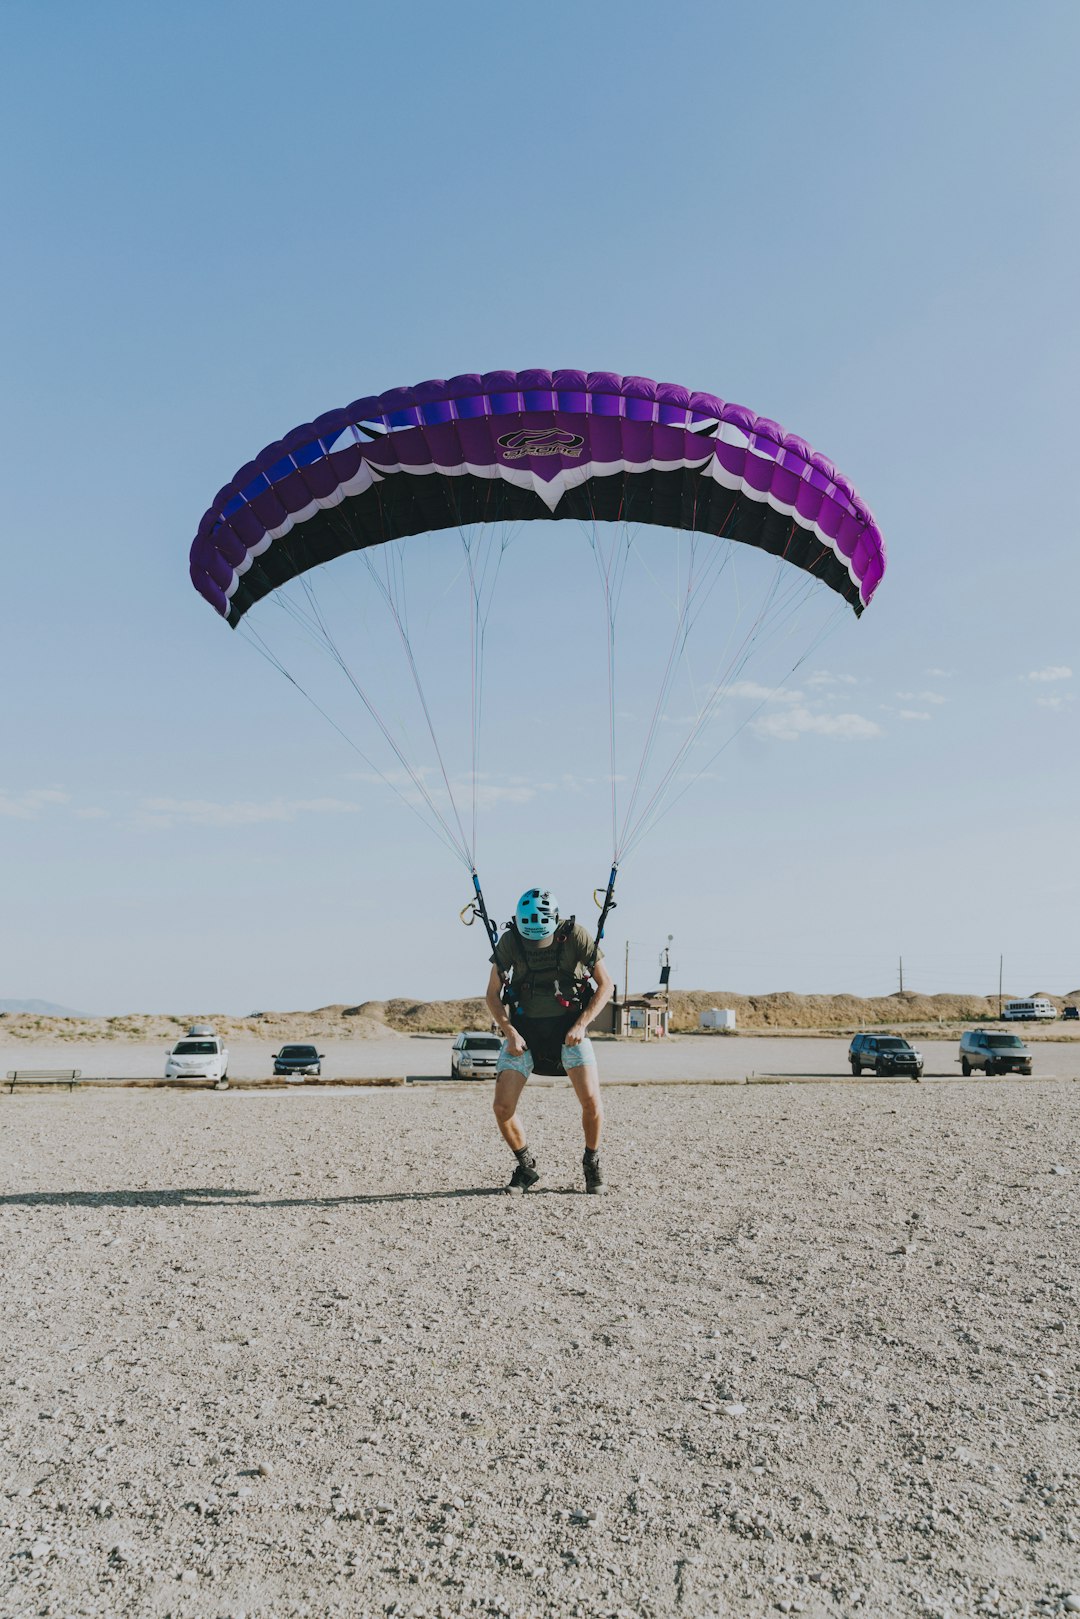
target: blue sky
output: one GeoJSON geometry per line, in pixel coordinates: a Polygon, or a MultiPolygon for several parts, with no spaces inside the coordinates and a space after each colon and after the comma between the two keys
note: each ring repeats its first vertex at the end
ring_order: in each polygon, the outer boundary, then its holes
{"type": "MultiPolygon", "coordinates": [[[[711,390],[776,418],[830,455],[870,501],[889,543],[890,570],[870,613],[838,623],[811,665],[753,719],[626,866],[608,940],[621,980],[624,938],[643,988],[669,932],[684,986],[890,992],[901,952],[912,988],[988,990],[1004,952],[1007,988],[1077,987],[1077,521],[1067,490],[1078,401],[1075,6],[735,7],[552,2],[538,14],[486,3],[299,11],[278,4],[9,6],[0,104],[8,249],[0,260],[5,527],[0,789],[0,996],[45,998],[93,1011],[304,1006],[385,996],[463,994],[484,979],[482,941],[457,925],[468,877],[306,705],[189,588],[186,552],[201,511],[239,464],[296,423],[368,391],[463,371],[536,365],[636,372],[711,390]]],[[[581,915],[610,861],[601,616],[588,551],[563,535],[547,552],[515,539],[492,612],[480,868],[500,918],[524,885],[546,881],[581,915]],[[536,630],[531,675],[508,633],[524,603],[536,630]]],[[[452,582],[419,565],[416,601],[427,674],[441,698],[452,760],[463,621],[452,582]]],[[[625,666],[626,736],[650,709],[640,632],[625,666]]]]}

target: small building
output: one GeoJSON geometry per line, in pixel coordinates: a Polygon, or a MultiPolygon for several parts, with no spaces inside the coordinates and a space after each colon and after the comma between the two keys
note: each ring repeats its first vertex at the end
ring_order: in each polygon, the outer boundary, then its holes
{"type": "Polygon", "coordinates": [[[665,1037],[669,1032],[670,1010],[666,996],[652,996],[644,995],[611,1001],[592,1026],[596,1033],[608,1033],[623,1037],[640,1037],[646,1040],[665,1037]]]}
{"type": "Polygon", "coordinates": [[[734,1031],[737,1023],[736,1012],[732,1009],[708,1008],[699,1015],[699,1029],[704,1030],[725,1030],[734,1031]]]}

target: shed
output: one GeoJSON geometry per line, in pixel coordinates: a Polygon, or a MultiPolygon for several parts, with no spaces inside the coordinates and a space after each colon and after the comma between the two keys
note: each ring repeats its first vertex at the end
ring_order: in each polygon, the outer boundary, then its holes
{"type": "Polygon", "coordinates": [[[626,1037],[640,1036],[646,1040],[665,1037],[669,1033],[670,1011],[666,997],[643,995],[610,1002],[592,1026],[597,1033],[604,1032],[626,1037]]]}
{"type": "Polygon", "coordinates": [[[714,1008],[707,1009],[700,1014],[699,1021],[699,1028],[703,1030],[735,1030],[737,1022],[735,1009],[728,1009],[714,1008]]]}

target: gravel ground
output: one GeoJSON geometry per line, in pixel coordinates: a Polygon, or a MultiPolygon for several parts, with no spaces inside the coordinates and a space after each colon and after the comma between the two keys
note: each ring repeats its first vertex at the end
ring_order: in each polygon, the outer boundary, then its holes
{"type": "Polygon", "coordinates": [[[607,1094],[609,1198],[581,1196],[575,1104],[565,1087],[527,1091],[526,1123],[546,1178],[524,1199],[492,1194],[512,1166],[492,1127],[489,1087],[350,1092],[26,1094],[2,1099],[2,1422],[0,1454],[3,1619],[25,1616],[518,1616],[522,1619],[749,1615],[1037,1615],[1080,1611],[1076,1330],[1078,1086],[1030,1082],[614,1088],[607,1094]]]}

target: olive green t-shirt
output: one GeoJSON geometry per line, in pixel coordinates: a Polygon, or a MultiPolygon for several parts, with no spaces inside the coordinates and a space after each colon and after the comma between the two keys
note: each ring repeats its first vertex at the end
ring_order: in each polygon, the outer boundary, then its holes
{"type": "Polygon", "coordinates": [[[509,929],[501,935],[491,960],[502,972],[513,968],[520,995],[522,1015],[532,1018],[558,1017],[567,1011],[556,998],[554,981],[558,978],[562,993],[569,998],[574,980],[589,976],[594,959],[602,959],[603,952],[597,949],[593,938],[583,926],[576,924],[563,942],[541,946],[518,935],[512,938],[509,929]],[[523,980],[526,984],[525,993],[520,993],[523,980]],[[526,965],[523,973],[521,964],[523,954],[526,965]]]}

